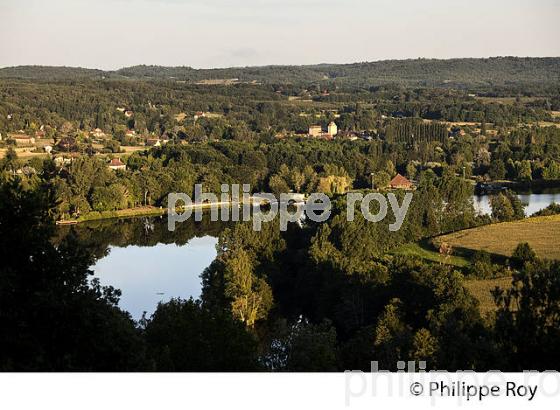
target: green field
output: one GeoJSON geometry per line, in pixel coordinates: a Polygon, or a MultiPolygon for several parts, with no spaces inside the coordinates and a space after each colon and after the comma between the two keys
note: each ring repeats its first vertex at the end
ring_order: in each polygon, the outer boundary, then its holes
{"type": "Polygon", "coordinates": [[[469,262],[465,257],[452,255],[448,257],[443,256],[426,241],[422,241],[415,243],[410,243],[402,246],[393,251],[392,254],[410,256],[433,262],[452,265],[461,268],[468,266],[469,262]]]}
{"type": "MultiPolygon", "coordinates": [[[[551,259],[560,259],[560,215],[529,218],[519,221],[494,224],[472,229],[457,232],[437,238],[435,244],[446,242],[452,246],[456,254],[467,255],[476,250],[483,250],[502,257],[509,257],[520,242],[527,242],[535,251],[539,257],[551,259]]],[[[496,308],[491,291],[497,287],[505,289],[509,288],[511,284],[511,277],[492,279],[465,280],[464,285],[480,303],[480,309],[483,314],[494,311],[496,308]]]]}
{"type": "MultiPolygon", "coordinates": [[[[469,257],[475,250],[484,250],[499,257],[510,257],[516,246],[521,242],[528,242],[540,258],[560,259],[560,215],[549,216],[530,218],[519,221],[493,224],[457,232],[439,237],[434,240],[435,246],[425,241],[403,245],[391,253],[398,255],[406,255],[437,263],[449,264],[458,268],[463,268],[469,265],[469,257]],[[439,254],[436,247],[445,242],[453,247],[453,254],[446,258],[439,254]]],[[[511,276],[492,279],[465,279],[464,284],[465,288],[479,301],[482,314],[493,312],[496,308],[491,291],[498,287],[505,289],[509,288],[511,284],[511,276]]]]}
{"type": "MultiPolygon", "coordinates": [[[[501,277],[503,278],[485,279],[464,279],[464,287],[480,302],[480,310],[483,315],[495,311],[496,307],[491,291],[498,287],[505,289],[509,288],[511,283],[511,277],[501,277]]],[[[435,251],[431,245],[425,241],[408,244],[400,247],[391,254],[410,256],[432,262],[446,264],[459,268],[467,267],[470,263],[467,257],[453,255],[447,258],[440,255],[439,252],[435,251]]]]}
{"type": "Polygon", "coordinates": [[[462,254],[478,250],[483,250],[496,255],[510,257],[517,245],[522,242],[527,242],[535,251],[540,258],[560,259],[560,215],[554,215],[526,219],[518,221],[493,224],[457,232],[437,238],[436,243],[448,243],[455,249],[457,254],[462,254]]]}

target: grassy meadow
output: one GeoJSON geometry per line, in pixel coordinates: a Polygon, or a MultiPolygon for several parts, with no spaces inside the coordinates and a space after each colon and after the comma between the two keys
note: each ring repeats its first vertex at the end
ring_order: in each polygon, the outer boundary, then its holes
{"type": "Polygon", "coordinates": [[[560,259],[560,215],[529,218],[518,221],[499,223],[461,231],[441,236],[436,239],[436,243],[448,243],[459,253],[480,250],[484,250],[492,254],[506,257],[510,257],[517,245],[522,242],[527,242],[535,251],[539,257],[550,259],[560,259]]]}
{"type": "Polygon", "coordinates": [[[464,287],[479,301],[481,313],[484,315],[496,310],[496,306],[491,292],[497,287],[504,289],[509,289],[511,285],[512,279],[511,277],[500,277],[502,278],[486,279],[482,279],[464,280],[464,287]]]}
{"type": "MultiPolygon", "coordinates": [[[[451,265],[459,269],[467,267],[470,263],[469,258],[472,253],[478,250],[484,250],[499,258],[508,258],[519,243],[527,241],[540,258],[560,259],[560,215],[539,217],[529,218],[517,221],[493,224],[441,236],[433,240],[433,245],[427,241],[403,245],[392,253],[396,255],[407,255],[433,262],[451,265]],[[452,245],[453,251],[451,256],[446,257],[439,254],[437,247],[444,242],[452,245]]],[[[465,279],[464,286],[480,303],[481,313],[486,314],[495,310],[495,305],[491,291],[498,287],[505,289],[509,288],[511,284],[511,277],[503,277],[488,279],[465,279]]]]}

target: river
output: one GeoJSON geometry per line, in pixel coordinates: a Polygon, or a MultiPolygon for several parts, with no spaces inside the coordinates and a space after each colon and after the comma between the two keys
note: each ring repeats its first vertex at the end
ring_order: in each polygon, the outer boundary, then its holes
{"type": "Polygon", "coordinates": [[[166,217],[152,217],[99,221],[59,228],[56,240],[60,241],[72,231],[82,245],[89,250],[95,261],[91,268],[94,278],[99,278],[101,285],[114,287],[122,292],[119,305],[123,310],[128,311],[135,320],[140,319],[144,311],[148,317],[154,312],[159,302],[164,302],[174,298],[199,298],[201,294],[201,274],[217,256],[216,246],[220,232],[228,225],[222,222],[211,222],[206,215],[202,222],[196,222],[192,219],[178,225],[174,233],[168,230],[166,217]]]}
{"type": "Polygon", "coordinates": [[[160,301],[168,301],[172,298],[199,298],[201,293],[201,280],[200,275],[216,257],[216,250],[217,238],[210,236],[205,236],[201,238],[194,238],[185,245],[165,244],[160,244],[150,247],[131,246],[125,247],[111,247],[107,256],[100,260],[92,267],[95,277],[99,278],[102,285],[110,285],[122,291],[122,295],[119,306],[130,313],[135,320],[139,319],[144,311],[150,316],[160,301]]]}
{"type": "MultiPolygon", "coordinates": [[[[154,312],[159,302],[178,297],[185,298],[199,298],[201,294],[201,274],[217,256],[216,246],[219,234],[228,225],[221,222],[211,222],[208,217],[201,222],[188,221],[179,225],[175,232],[168,231],[165,217],[152,217],[94,222],[70,227],[60,228],[60,237],[64,237],[70,230],[74,230],[83,243],[87,243],[95,257],[95,262],[91,268],[95,277],[99,279],[102,285],[110,285],[122,291],[119,306],[130,313],[135,320],[140,319],[144,311],[149,316],[154,312]]],[[[527,205],[525,209],[528,216],[546,207],[553,202],[560,203],[560,189],[517,193],[522,202],[527,205]]],[[[490,214],[489,195],[474,196],[475,210],[490,214]]]]}
{"type": "MultiPolygon", "coordinates": [[[[560,203],[560,188],[546,188],[548,189],[525,191],[521,191],[517,192],[517,195],[525,206],[525,212],[526,216],[530,216],[539,211],[547,207],[554,202],[556,203],[560,203]]],[[[475,195],[473,198],[474,209],[481,214],[491,214],[490,199],[491,195],[486,194],[484,195],[475,195]]]]}

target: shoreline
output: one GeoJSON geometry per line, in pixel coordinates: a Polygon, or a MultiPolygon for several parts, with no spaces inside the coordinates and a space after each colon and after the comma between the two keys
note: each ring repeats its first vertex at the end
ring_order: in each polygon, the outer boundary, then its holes
{"type": "MultiPolygon", "coordinates": [[[[169,213],[169,208],[165,207],[143,206],[144,207],[139,207],[113,211],[93,211],[83,216],[81,216],[75,219],[59,220],[55,222],[57,226],[63,226],[74,225],[87,222],[94,221],[116,219],[121,219],[146,216],[162,216],[169,213]]],[[[199,204],[194,204],[189,207],[191,209],[207,209],[213,206],[222,206],[226,204],[230,206],[234,203],[230,201],[228,202],[207,203],[199,204]]],[[[177,209],[177,211],[182,211],[187,208],[183,207],[177,209]]]]}
{"type": "Polygon", "coordinates": [[[560,188],[560,180],[555,179],[555,180],[536,179],[529,181],[518,181],[502,180],[490,181],[486,183],[489,186],[510,188],[513,189],[535,189],[556,188],[560,188]]]}
{"type": "MultiPolygon", "coordinates": [[[[83,216],[73,219],[55,221],[56,226],[63,226],[76,225],[82,223],[94,221],[116,219],[121,219],[148,216],[161,216],[169,214],[169,207],[143,206],[141,207],[131,208],[113,211],[93,211],[83,216]]],[[[242,201],[223,201],[219,202],[192,204],[188,208],[192,210],[199,209],[209,209],[214,206],[219,207],[226,205],[230,207],[235,204],[241,206],[244,202],[242,201]]],[[[188,207],[183,206],[176,208],[176,211],[185,211],[188,207]]],[[[249,203],[253,203],[255,198],[251,197],[249,203]]]]}

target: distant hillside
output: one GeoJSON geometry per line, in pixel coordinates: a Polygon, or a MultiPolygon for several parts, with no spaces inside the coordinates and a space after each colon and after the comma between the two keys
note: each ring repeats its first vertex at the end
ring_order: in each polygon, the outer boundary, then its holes
{"type": "Polygon", "coordinates": [[[0,78],[16,78],[50,80],[105,77],[110,78],[153,79],[159,80],[170,79],[192,82],[214,79],[237,79],[242,82],[254,81],[275,84],[324,82],[345,86],[369,86],[390,83],[398,83],[411,86],[504,86],[525,83],[539,83],[545,85],[560,85],[560,57],[543,58],[495,57],[486,59],[461,59],[439,60],[432,59],[398,60],[348,64],[327,64],[304,66],[272,66],[214,69],[195,69],[188,67],[134,66],[106,72],[81,68],[26,66],[0,69],[0,78]]]}
{"type": "Polygon", "coordinates": [[[47,80],[64,80],[73,79],[96,78],[101,78],[108,74],[102,70],[71,67],[36,66],[17,66],[15,67],[9,67],[0,69],[0,78],[13,78],[24,79],[47,80]]]}
{"type": "Polygon", "coordinates": [[[127,77],[173,78],[190,81],[221,78],[237,78],[241,81],[256,81],[268,83],[284,83],[330,81],[360,85],[369,85],[392,82],[425,85],[452,83],[467,84],[490,84],[501,85],[510,82],[560,82],[560,58],[530,58],[498,57],[487,59],[463,59],[441,60],[427,59],[405,60],[393,60],[365,63],[343,64],[326,64],[307,66],[274,66],[196,70],[189,67],[176,67],[138,66],[120,69],[116,72],[127,77]]]}

